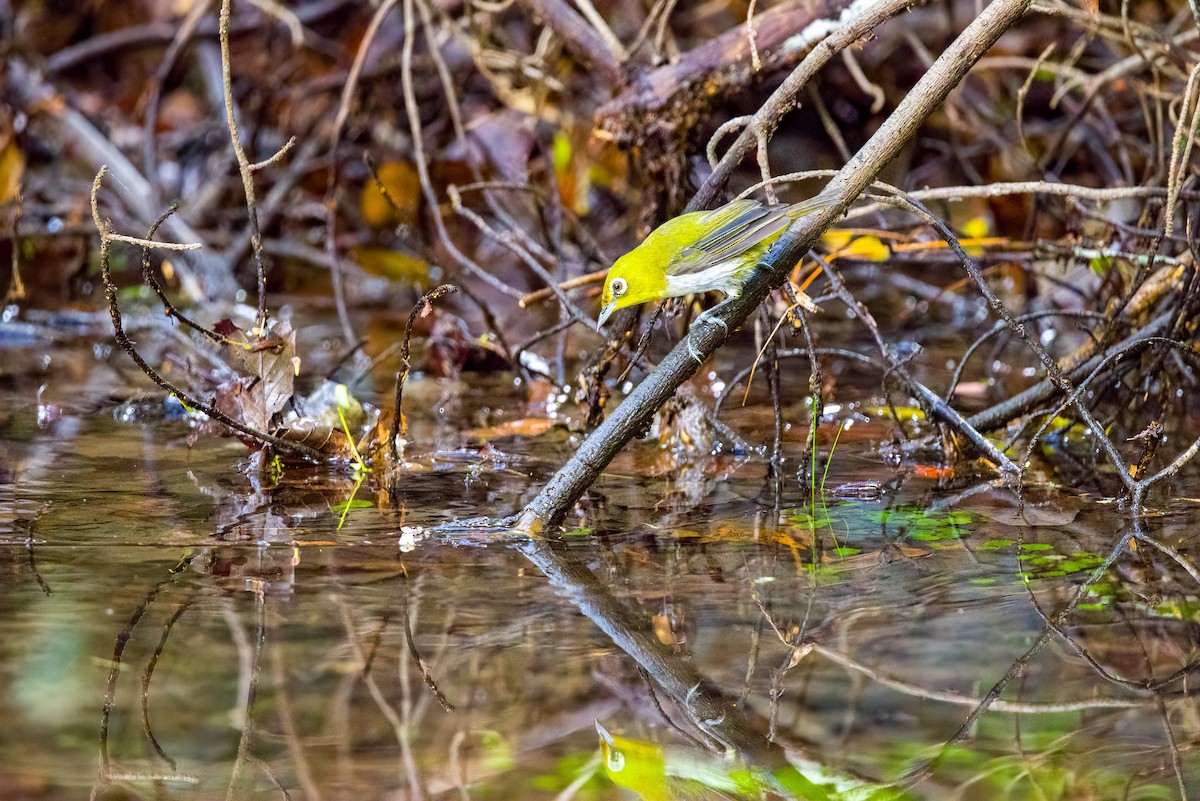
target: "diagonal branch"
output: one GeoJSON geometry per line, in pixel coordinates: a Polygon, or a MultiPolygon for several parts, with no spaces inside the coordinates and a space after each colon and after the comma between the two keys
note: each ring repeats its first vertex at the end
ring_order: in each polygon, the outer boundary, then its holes
{"type": "Polygon", "coordinates": [[[700,366],[689,350],[695,349],[704,360],[712,355],[734,329],[741,325],[766,297],[770,290],[782,283],[789,268],[815,245],[819,238],[901,150],[927,118],[963,79],[969,70],[1028,9],[1031,0],[995,0],[948,47],[863,148],[834,176],[825,191],[838,199],[830,208],[804,218],[786,232],[745,285],[741,295],[719,313],[727,327],[709,325],[699,326],[664,358],[657,369],[636,388],[558,471],[518,518],[521,529],[534,533],[547,524],[557,523],[612,459],[650,420],[657,410],[700,366]]]}

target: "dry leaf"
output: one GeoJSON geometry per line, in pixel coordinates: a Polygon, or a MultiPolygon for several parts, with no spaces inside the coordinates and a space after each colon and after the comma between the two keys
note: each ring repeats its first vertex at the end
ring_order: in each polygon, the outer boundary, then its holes
{"type": "Polygon", "coordinates": [[[281,439],[305,445],[330,456],[349,460],[354,458],[352,444],[340,427],[336,427],[313,420],[306,419],[295,422],[288,427],[279,431],[278,435],[281,439]]]}
{"type": "Polygon", "coordinates": [[[418,172],[407,162],[387,162],[379,166],[377,173],[379,182],[372,177],[365,182],[361,194],[360,207],[364,220],[373,228],[390,228],[400,224],[411,224],[416,220],[420,202],[421,190],[418,172]],[[379,188],[380,182],[387,190],[386,198],[379,188]]]}
{"type": "Polygon", "coordinates": [[[295,333],[287,323],[280,323],[272,330],[270,339],[274,342],[275,347],[255,347],[250,350],[235,344],[227,345],[231,364],[245,376],[236,382],[236,388],[230,397],[239,412],[238,417],[247,424],[261,431],[269,431],[275,414],[280,412],[293,396],[295,375],[292,360],[295,356],[295,333]]]}
{"type": "Polygon", "coordinates": [[[670,647],[676,647],[679,643],[678,639],[672,630],[670,620],[668,616],[663,614],[655,614],[652,622],[654,633],[661,643],[670,647]]]}
{"type": "Polygon", "coordinates": [[[468,432],[470,436],[484,442],[502,438],[516,436],[537,437],[562,424],[551,418],[523,418],[492,426],[474,429],[468,432]]]}
{"type": "Polygon", "coordinates": [[[0,205],[10,202],[18,197],[25,167],[25,158],[10,130],[6,135],[0,131],[0,205]]]}

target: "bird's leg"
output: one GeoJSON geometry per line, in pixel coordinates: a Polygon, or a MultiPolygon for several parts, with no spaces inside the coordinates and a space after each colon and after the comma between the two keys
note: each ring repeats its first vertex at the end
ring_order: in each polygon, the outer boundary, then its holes
{"type": "Polygon", "coordinates": [[[692,341],[692,331],[702,324],[716,325],[722,328],[727,336],[729,332],[727,322],[714,314],[730,303],[733,298],[729,297],[711,308],[701,313],[693,322],[689,330],[687,339],[689,351],[692,356],[699,364],[703,364],[703,359],[692,341]]]}

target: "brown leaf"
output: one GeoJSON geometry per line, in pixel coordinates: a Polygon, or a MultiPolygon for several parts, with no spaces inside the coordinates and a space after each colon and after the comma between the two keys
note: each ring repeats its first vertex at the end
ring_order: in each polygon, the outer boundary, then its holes
{"type": "Polygon", "coordinates": [[[278,323],[269,337],[278,344],[274,347],[246,349],[237,345],[227,345],[231,364],[248,377],[239,380],[240,389],[234,393],[233,399],[240,413],[238,418],[261,431],[270,431],[274,416],[279,413],[293,396],[294,380],[295,333],[287,323],[278,323]]]}
{"type": "Polygon", "coordinates": [[[814,647],[812,643],[804,643],[799,646],[793,647],[789,656],[788,664],[784,670],[789,670],[795,667],[812,651],[814,647]]]}
{"type": "Polygon", "coordinates": [[[231,319],[225,318],[216,323],[212,328],[217,334],[228,338],[241,333],[241,330],[231,319]]]}
{"type": "Polygon", "coordinates": [[[305,445],[333,457],[345,459],[353,459],[353,445],[340,428],[312,420],[300,420],[277,433],[281,439],[305,445]]]}
{"type": "Polygon", "coordinates": [[[484,442],[502,438],[515,436],[538,437],[559,425],[559,421],[548,418],[524,418],[505,422],[494,426],[473,429],[468,432],[469,436],[484,442]]]}

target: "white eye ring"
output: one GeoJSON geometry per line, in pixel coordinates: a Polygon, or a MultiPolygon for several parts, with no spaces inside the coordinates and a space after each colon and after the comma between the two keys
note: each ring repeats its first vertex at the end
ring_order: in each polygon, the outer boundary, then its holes
{"type": "Polygon", "coordinates": [[[610,284],[610,288],[613,296],[619,296],[624,294],[627,288],[626,280],[618,277],[613,279],[610,284]]]}

